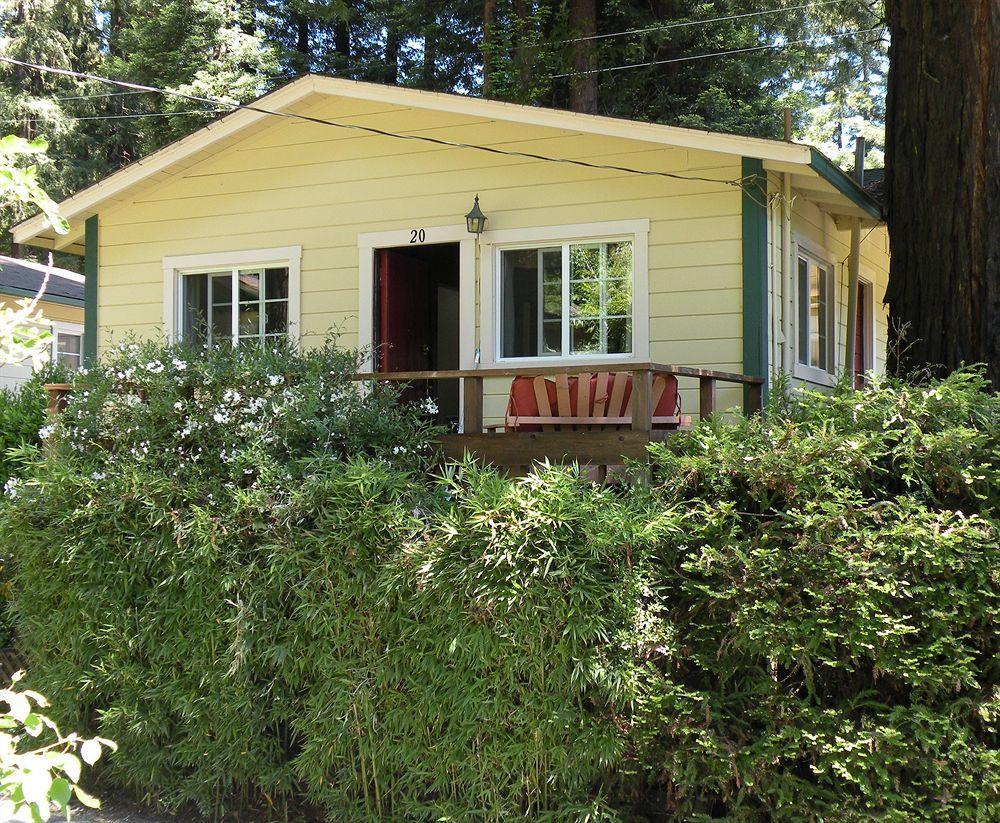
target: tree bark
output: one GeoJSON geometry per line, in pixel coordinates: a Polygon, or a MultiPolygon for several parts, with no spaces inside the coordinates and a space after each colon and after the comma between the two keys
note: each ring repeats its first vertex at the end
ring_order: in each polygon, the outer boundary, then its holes
{"type": "Polygon", "coordinates": [[[984,363],[995,390],[1000,389],[1000,50],[1000,0],[887,0],[891,36],[887,118],[887,202],[891,252],[890,280],[886,296],[890,320],[890,369],[906,372],[926,365],[937,371],[951,370],[963,364],[984,363]]]}
{"type": "Polygon", "coordinates": [[[496,18],[497,0],[483,0],[483,38],[482,42],[483,76],[483,97],[489,97],[492,91],[493,56],[494,34],[496,18]]]}
{"type": "MultiPolygon", "coordinates": [[[[593,70],[594,40],[588,39],[577,39],[572,45],[572,63],[573,71],[579,73],[570,78],[570,110],[588,113],[596,113],[597,109],[596,75],[588,72],[593,70]]],[[[597,0],[571,0],[568,19],[570,30],[574,38],[588,38],[597,33],[597,0]]]]}

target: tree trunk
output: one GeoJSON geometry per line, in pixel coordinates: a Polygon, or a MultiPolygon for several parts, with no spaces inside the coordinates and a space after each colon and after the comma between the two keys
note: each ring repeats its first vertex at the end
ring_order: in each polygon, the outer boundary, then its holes
{"type": "Polygon", "coordinates": [[[890,369],[905,371],[924,366],[950,371],[963,363],[985,363],[995,390],[1000,389],[1000,51],[1000,0],[888,0],[891,37],[887,119],[887,179],[888,219],[892,253],[889,286],[886,295],[890,319],[890,369]]]}
{"type": "MultiPolygon", "coordinates": [[[[572,71],[580,73],[570,78],[570,110],[588,113],[597,113],[596,75],[588,72],[593,70],[594,39],[579,39],[572,43],[572,71]]],[[[568,21],[573,38],[588,38],[596,34],[597,12],[597,0],[571,0],[568,21]]]]}
{"type": "Polygon", "coordinates": [[[516,19],[516,37],[515,58],[523,99],[530,100],[533,82],[533,70],[530,43],[531,43],[532,21],[528,0],[513,0],[513,12],[516,19]]]}
{"type": "Polygon", "coordinates": [[[489,97],[492,90],[492,78],[493,68],[492,64],[497,4],[497,0],[483,0],[483,38],[482,42],[483,76],[483,97],[489,97]]]}

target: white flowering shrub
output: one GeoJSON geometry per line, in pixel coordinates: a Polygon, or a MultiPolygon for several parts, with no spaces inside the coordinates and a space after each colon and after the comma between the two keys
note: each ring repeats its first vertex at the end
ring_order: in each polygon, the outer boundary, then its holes
{"type": "Polygon", "coordinates": [[[396,390],[388,385],[362,385],[349,379],[358,369],[357,353],[337,349],[333,343],[301,354],[290,346],[205,349],[129,341],[108,353],[96,367],[79,372],[67,409],[58,422],[40,432],[43,439],[53,436],[59,456],[96,483],[130,465],[136,471],[170,477],[208,505],[232,495],[295,479],[297,473],[308,472],[308,456],[323,454],[377,456],[405,469],[423,469],[434,457],[430,443],[436,432],[429,403],[401,405],[396,390]]]}

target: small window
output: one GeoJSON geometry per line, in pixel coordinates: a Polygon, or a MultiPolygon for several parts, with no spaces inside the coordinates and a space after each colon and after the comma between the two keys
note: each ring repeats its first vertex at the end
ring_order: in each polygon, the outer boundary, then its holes
{"type": "Polygon", "coordinates": [[[834,373],[834,288],[833,268],[809,256],[800,254],[798,258],[798,281],[797,285],[798,323],[797,358],[799,364],[828,373],[834,373]]]}
{"type": "Polygon", "coordinates": [[[55,362],[60,365],[65,367],[72,371],[77,371],[81,367],[82,345],[82,338],[80,334],[57,332],[56,339],[55,362]]]}
{"type": "Polygon", "coordinates": [[[500,351],[503,358],[545,357],[629,354],[633,351],[632,327],[633,241],[601,241],[588,243],[551,245],[528,248],[504,249],[500,251],[500,351]]]}
{"type": "Polygon", "coordinates": [[[182,332],[185,339],[210,346],[228,342],[234,344],[268,340],[287,336],[289,328],[288,309],[289,287],[289,271],[287,267],[263,267],[255,268],[225,269],[214,271],[183,274],[183,307],[182,332]]]}

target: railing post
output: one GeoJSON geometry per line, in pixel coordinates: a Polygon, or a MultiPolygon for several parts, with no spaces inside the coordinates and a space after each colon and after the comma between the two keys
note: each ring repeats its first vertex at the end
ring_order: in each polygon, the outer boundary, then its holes
{"type": "Polygon", "coordinates": [[[747,385],[746,399],[747,403],[747,410],[750,417],[762,413],[763,404],[762,400],[763,396],[762,390],[763,388],[762,383],[756,382],[747,385]]]}
{"type": "Polygon", "coordinates": [[[632,372],[632,431],[650,433],[652,429],[652,382],[653,374],[650,369],[632,372]]]}
{"type": "Polygon", "coordinates": [[[716,379],[709,377],[700,377],[699,394],[699,412],[701,420],[707,420],[714,414],[716,405],[716,379]]]}
{"type": "Polygon", "coordinates": [[[463,393],[463,434],[481,434],[483,430],[483,377],[466,377],[462,379],[463,393]]]}

